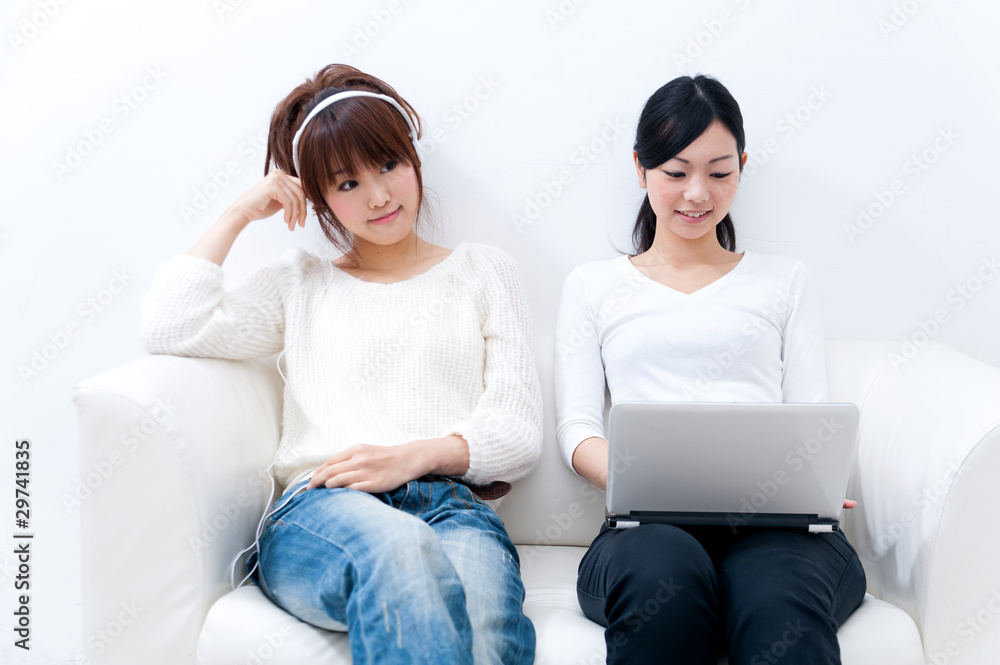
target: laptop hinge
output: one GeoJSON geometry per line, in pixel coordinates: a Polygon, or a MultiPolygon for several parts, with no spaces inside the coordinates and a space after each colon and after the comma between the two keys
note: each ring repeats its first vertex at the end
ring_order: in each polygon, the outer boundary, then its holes
{"type": "Polygon", "coordinates": [[[833,532],[837,530],[836,525],[830,524],[812,524],[808,526],[808,531],[812,533],[820,533],[833,532]]]}
{"type": "Polygon", "coordinates": [[[636,519],[629,519],[633,516],[615,515],[611,514],[605,509],[605,522],[608,527],[613,529],[620,528],[631,528],[639,526],[640,522],[636,519]]]}
{"type": "Polygon", "coordinates": [[[652,511],[631,511],[627,517],[623,515],[617,516],[607,515],[608,526],[614,528],[611,522],[615,521],[621,526],[635,526],[648,523],[658,523],[679,526],[727,526],[733,529],[740,528],[786,528],[797,529],[814,533],[825,533],[839,530],[838,520],[820,518],[814,514],[796,514],[758,513],[750,515],[727,513],[652,511]]]}

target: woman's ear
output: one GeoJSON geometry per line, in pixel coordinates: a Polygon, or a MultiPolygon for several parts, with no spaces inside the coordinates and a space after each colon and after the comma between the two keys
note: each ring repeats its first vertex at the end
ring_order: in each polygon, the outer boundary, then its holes
{"type": "Polygon", "coordinates": [[[748,154],[747,152],[743,152],[741,156],[741,166],[745,166],[748,158],[748,154]]]}
{"type": "Polygon", "coordinates": [[[641,166],[639,162],[637,152],[633,150],[633,157],[638,177],[639,186],[644,189],[646,188],[645,175],[645,168],[641,166]]]}

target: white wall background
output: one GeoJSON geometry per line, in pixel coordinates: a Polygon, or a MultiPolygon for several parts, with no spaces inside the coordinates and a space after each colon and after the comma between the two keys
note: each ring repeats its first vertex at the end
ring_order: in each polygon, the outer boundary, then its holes
{"type": "MultiPolygon", "coordinates": [[[[996,279],[1000,232],[994,198],[1000,142],[997,137],[1000,6],[983,0],[853,0],[830,3],[750,0],[603,2],[596,0],[477,2],[414,0],[335,1],[179,0],[175,2],[8,0],[0,12],[0,87],[4,99],[0,129],[0,281],[3,298],[0,451],[0,662],[65,663],[89,655],[80,626],[78,509],[66,502],[79,483],[72,387],[83,379],[143,355],[135,334],[139,302],[160,262],[189,248],[233,199],[263,176],[263,138],[272,108],[290,89],[328,62],[349,62],[390,82],[421,113],[435,149],[425,162],[425,182],[439,198],[440,244],[471,240],[502,245],[519,261],[529,292],[540,351],[549,354],[561,281],[573,266],[624,249],[641,196],[630,161],[635,122],[643,102],[657,87],[679,74],[710,73],[724,81],[742,106],[752,158],[733,209],[740,248],[801,258],[819,278],[828,338],[887,339],[922,344],[927,333],[986,363],[1000,366],[1000,279],[996,279]],[[32,440],[32,651],[12,646],[15,438],[32,440]],[[545,209],[519,229],[512,215],[526,215],[527,198],[545,209]],[[546,186],[562,173],[569,184],[547,199],[546,186]],[[870,210],[871,221],[858,227],[859,208],[870,210]]],[[[294,244],[316,249],[323,240],[315,224],[291,234],[275,219],[255,223],[240,237],[225,267],[230,283],[294,244]]],[[[551,362],[542,356],[543,382],[551,362]]]]}

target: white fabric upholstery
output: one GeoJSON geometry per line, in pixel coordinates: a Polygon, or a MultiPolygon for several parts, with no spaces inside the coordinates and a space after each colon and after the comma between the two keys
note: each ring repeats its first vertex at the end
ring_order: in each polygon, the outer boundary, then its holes
{"type": "MultiPolygon", "coordinates": [[[[104,651],[86,653],[93,664],[182,664],[351,662],[345,635],[313,629],[274,607],[255,586],[229,592],[228,568],[233,556],[250,541],[268,494],[263,472],[277,447],[282,383],[272,362],[204,360],[154,356],[135,361],[80,383],[74,395],[80,427],[81,476],[91,478],[89,495],[82,502],[84,635],[108,626],[129,602],[142,612],[104,651]]],[[[1000,599],[999,535],[990,526],[996,505],[995,478],[1000,477],[1000,372],[940,344],[930,343],[896,372],[887,358],[898,344],[873,342],[829,342],[828,349],[830,400],[854,402],[861,407],[859,454],[850,493],[861,505],[846,514],[845,529],[865,562],[870,595],[838,633],[845,665],[868,663],[987,665],[1000,653],[1000,625],[990,604],[994,591],[1000,599]],[[934,501],[920,501],[926,490],[934,501]]],[[[553,440],[551,393],[547,394],[546,446],[539,467],[504,500],[499,510],[520,551],[527,594],[525,608],[538,633],[537,663],[603,663],[603,630],[583,617],[575,597],[576,565],[600,525],[604,496],[563,466],[553,440]]],[[[543,389],[550,386],[551,339],[537,339],[543,389]]]]}

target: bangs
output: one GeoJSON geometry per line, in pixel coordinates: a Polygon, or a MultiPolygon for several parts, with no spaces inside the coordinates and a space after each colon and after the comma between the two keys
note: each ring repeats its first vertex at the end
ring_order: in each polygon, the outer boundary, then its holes
{"type": "Polygon", "coordinates": [[[409,127],[398,111],[385,101],[367,97],[354,97],[338,102],[326,109],[309,123],[300,142],[300,174],[305,190],[321,197],[337,177],[353,175],[367,169],[380,168],[390,161],[397,161],[411,165],[416,164],[416,153],[409,136],[409,127]]]}
{"type": "Polygon", "coordinates": [[[665,119],[659,125],[659,130],[651,140],[641,141],[647,149],[638,153],[639,161],[646,168],[656,168],[678,154],[699,137],[717,118],[711,107],[703,97],[694,96],[679,108],[667,108],[660,111],[665,119]]]}

